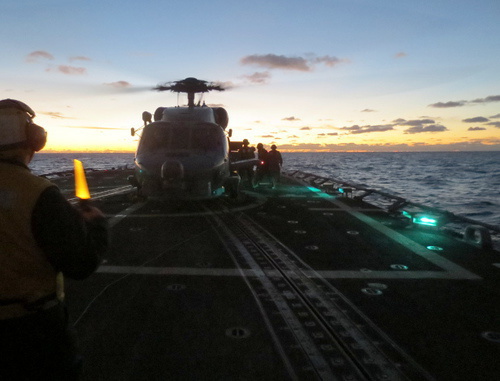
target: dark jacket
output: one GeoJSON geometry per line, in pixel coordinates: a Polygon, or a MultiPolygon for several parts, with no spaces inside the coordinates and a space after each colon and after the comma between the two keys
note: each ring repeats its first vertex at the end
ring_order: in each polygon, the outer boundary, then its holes
{"type": "Polygon", "coordinates": [[[268,152],[267,157],[268,167],[270,172],[280,172],[282,164],[283,164],[283,160],[280,152],[276,150],[272,150],[268,152]]]}
{"type": "Polygon", "coordinates": [[[107,249],[108,243],[106,222],[104,218],[86,222],[78,211],[68,203],[54,184],[47,180],[33,175],[24,164],[0,161],[0,319],[21,317],[34,311],[25,307],[56,294],[61,301],[63,294],[63,283],[61,273],[70,278],[82,279],[90,275],[99,265],[101,254],[107,249]]]}

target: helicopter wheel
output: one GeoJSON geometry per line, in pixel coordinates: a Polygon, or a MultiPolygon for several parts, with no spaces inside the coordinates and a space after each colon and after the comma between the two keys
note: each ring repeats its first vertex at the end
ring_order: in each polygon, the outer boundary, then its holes
{"type": "Polygon", "coordinates": [[[226,191],[226,193],[230,199],[237,199],[240,195],[240,181],[239,176],[231,176],[228,180],[225,187],[226,191]]]}

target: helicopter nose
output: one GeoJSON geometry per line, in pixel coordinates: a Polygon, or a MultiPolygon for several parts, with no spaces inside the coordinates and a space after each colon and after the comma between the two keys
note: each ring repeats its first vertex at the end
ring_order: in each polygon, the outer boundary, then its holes
{"type": "Polygon", "coordinates": [[[183,165],[180,161],[172,160],[167,160],[162,164],[161,171],[161,176],[163,181],[169,183],[175,183],[181,181],[184,177],[184,169],[183,165]]]}

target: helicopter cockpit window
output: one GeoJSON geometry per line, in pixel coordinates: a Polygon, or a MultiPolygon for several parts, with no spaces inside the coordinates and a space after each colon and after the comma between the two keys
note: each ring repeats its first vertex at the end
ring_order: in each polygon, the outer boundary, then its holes
{"type": "Polygon", "coordinates": [[[213,151],[219,149],[221,145],[221,140],[218,133],[218,129],[211,126],[201,126],[203,127],[194,128],[192,132],[191,148],[196,149],[208,150],[213,151]]]}
{"type": "Polygon", "coordinates": [[[154,151],[165,149],[174,150],[184,150],[188,149],[192,150],[215,151],[222,149],[222,138],[220,128],[210,124],[190,125],[192,126],[181,125],[183,126],[169,124],[171,125],[156,126],[152,125],[144,131],[141,141],[141,150],[154,151]]]}
{"type": "Polygon", "coordinates": [[[171,138],[169,148],[174,149],[186,149],[190,148],[189,141],[190,143],[190,138],[191,128],[182,127],[172,127],[170,130],[171,134],[171,138]]]}
{"type": "Polygon", "coordinates": [[[141,141],[141,149],[148,151],[155,151],[159,149],[163,148],[168,145],[168,143],[170,140],[170,128],[155,128],[153,129],[146,129],[143,134],[141,141]]]}

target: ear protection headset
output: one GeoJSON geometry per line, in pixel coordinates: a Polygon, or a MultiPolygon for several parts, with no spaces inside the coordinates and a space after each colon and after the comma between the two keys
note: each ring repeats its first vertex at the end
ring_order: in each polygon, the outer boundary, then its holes
{"type": "Polygon", "coordinates": [[[27,140],[7,145],[0,145],[0,150],[6,150],[21,147],[27,147],[36,152],[41,150],[45,146],[47,138],[47,133],[44,128],[35,124],[32,120],[35,116],[35,112],[27,105],[20,101],[12,99],[0,100],[0,109],[9,108],[13,108],[21,111],[26,114],[26,122],[24,127],[26,139],[27,140]]]}

